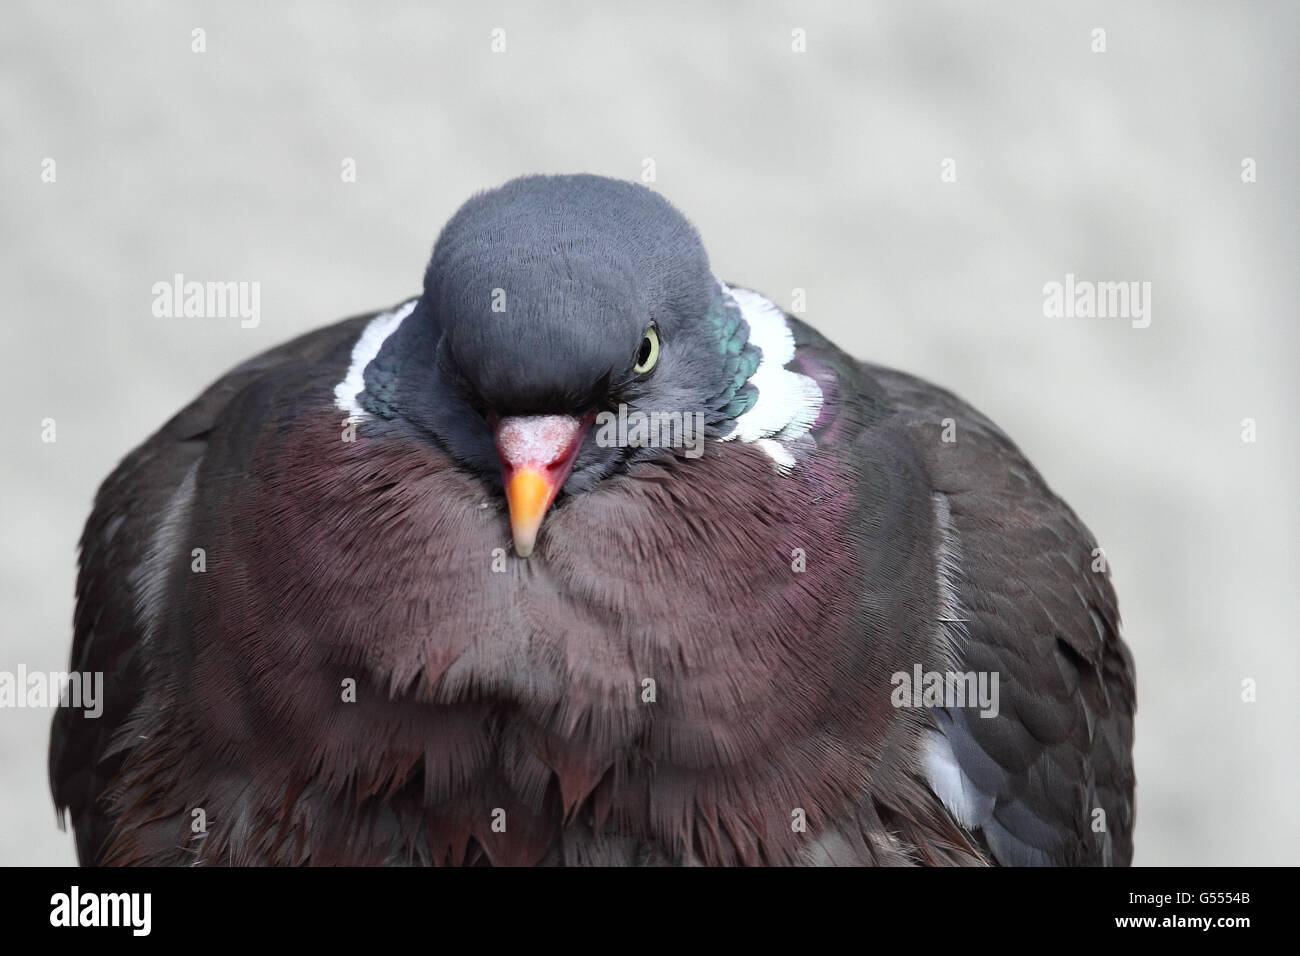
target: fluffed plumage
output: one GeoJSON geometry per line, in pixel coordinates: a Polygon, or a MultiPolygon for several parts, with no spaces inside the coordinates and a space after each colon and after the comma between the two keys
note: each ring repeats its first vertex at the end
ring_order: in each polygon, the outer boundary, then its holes
{"type": "Polygon", "coordinates": [[[992,422],[951,394],[910,376],[856,361],[760,296],[715,281],[695,230],[659,196],[639,186],[578,175],[520,179],[470,200],[439,237],[420,297],[385,313],[352,318],[284,344],[230,371],[123,461],[103,484],[82,538],[72,668],[106,673],[105,713],[96,721],[65,707],[55,715],[50,764],[55,802],[71,814],[81,861],[115,864],[1128,864],[1132,853],[1134,672],[1107,572],[1094,571],[1094,538],[992,422]],[[703,450],[603,444],[591,418],[618,408],[701,416],[703,450]],[[899,706],[897,675],[921,672],[998,674],[997,717],[970,706],[899,706]],[[543,415],[573,424],[541,458],[515,461],[500,437],[507,421],[544,440],[543,415]],[[535,543],[518,529],[523,470],[554,484],[535,543]],[[654,331],[657,366],[634,373],[654,331]]]}

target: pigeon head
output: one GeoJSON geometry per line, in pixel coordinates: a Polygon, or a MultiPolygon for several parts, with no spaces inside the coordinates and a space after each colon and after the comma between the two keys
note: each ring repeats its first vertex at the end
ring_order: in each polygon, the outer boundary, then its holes
{"type": "Polygon", "coordinates": [[[530,555],[543,518],[560,492],[579,494],[639,459],[682,453],[687,441],[721,434],[755,399],[748,381],[761,357],[734,302],[713,275],[700,237],[688,220],[660,195],[640,185],[590,175],[522,177],[467,201],[447,224],[435,244],[418,305],[366,369],[364,406],[386,419],[403,419],[426,432],[455,459],[502,488],[508,501],[516,553],[530,555]]]}

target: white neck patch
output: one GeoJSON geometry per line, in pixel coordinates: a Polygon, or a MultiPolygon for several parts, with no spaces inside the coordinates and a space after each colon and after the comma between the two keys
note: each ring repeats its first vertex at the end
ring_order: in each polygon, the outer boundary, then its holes
{"type": "Polygon", "coordinates": [[[730,295],[740,309],[750,331],[749,342],[762,351],[761,364],[748,381],[759,391],[755,405],[738,417],[734,429],[721,440],[738,440],[745,443],[755,443],[769,455],[783,474],[795,467],[795,458],[785,443],[805,435],[817,419],[823,403],[823,393],[815,379],[784,367],[794,358],[796,349],[792,333],[781,309],[759,293],[744,289],[730,287],[718,281],[725,294],[730,295]]]}
{"type": "Polygon", "coordinates": [[[364,369],[377,355],[386,339],[399,328],[403,320],[410,315],[418,302],[418,298],[404,303],[393,311],[379,314],[368,323],[354,345],[348,370],[344,379],[334,389],[336,407],[348,414],[348,423],[354,424],[372,416],[358,404],[357,397],[364,389],[364,369]]]}
{"type": "MultiPolygon", "coordinates": [[[[816,420],[823,403],[823,393],[814,379],[784,367],[796,355],[793,335],[780,308],[756,291],[729,287],[720,281],[721,288],[738,305],[750,331],[749,342],[762,351],[760,365],[748,381],[759,391],[755,405],[737,418],[733,430],[721,441],[736,440],[757,445],[773,459],[781,473],[788,473],[797,462],[785,443],[804,436],[816,420]]],[[[334,389],[336,407],[347,414],[349,423],[356,423],[372,417],[356,400],[365,387],[364,369],[378,354],[384,343],[414,310],[419,298],[407,301],[395,309],[375,316],[365,327],[353,347],[347,375],[334,389]]]]}

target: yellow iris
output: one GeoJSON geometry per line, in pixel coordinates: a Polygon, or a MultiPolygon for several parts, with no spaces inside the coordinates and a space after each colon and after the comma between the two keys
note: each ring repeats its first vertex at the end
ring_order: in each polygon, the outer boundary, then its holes
{"type": "Polygon", "coordinates": [[[656,328],[652,325],[646,332],[639,347],[634,368],[635,374],[643,374],[649,372],[655,365],[659,356],[660,344],[656,328]]]}

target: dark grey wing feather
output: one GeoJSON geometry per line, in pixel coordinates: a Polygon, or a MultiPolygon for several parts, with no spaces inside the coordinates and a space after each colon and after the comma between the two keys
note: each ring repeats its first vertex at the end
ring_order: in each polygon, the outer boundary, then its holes
{"type": "Polygon", "coordinates": [[[916,378],[873,366],[863,367],[891,399],[929,473],[957,555],[952,583],[962,615],[953,643],[960,670],[998,673],[1000,713],[984,719],[972,708],[937,711],[937,735],[929,741],[928,753],[941,798],[999,863],[1011,865],[1128,865],[1132,854],[1134,776],[1131,757],[1135,692],[1133,660],[1119,633],[1120,619],[1108,569],[1094,571],[1096,541],[1071,509],[1053,493],[1012,442],[986,418],[953,395],[916,378]],[[946,417],[955,422],[955,442],[940,440],[946,417]]]}
{"type": "Polygon", "coordinates": [[[221,378],[122,461],[101,486],[81,539],[71,669],[104,673],[104,711],[95,719],[69,707],[56,709],[51,736],[49,762],[51,788],[61,821],[65,809],[71,818],[82,864],[96,863],[113,825],[100,799],[111,788],[130,742],[120,738],[144,692],[143,639],[141,586],[133,574],[153,546],[156,531],[190,469],[202,458],[207,446],[207,436],[234,397],[269,371],[292,363],[333,361],[345,368],[351,345],[373,314],[346,320],[300,337],[247,361],[221,378]]]}

